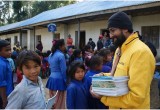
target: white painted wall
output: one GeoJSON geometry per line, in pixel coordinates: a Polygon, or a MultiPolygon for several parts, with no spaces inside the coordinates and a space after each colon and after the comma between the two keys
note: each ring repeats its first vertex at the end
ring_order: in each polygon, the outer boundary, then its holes
{"type": "Polygon", "coordinates": [[[141,26],[160,26],[160,14],[156,14],[154,15],[140,16],[130,18],[132,19],[134,31],[139,31],[141,34],[141,26]]]}
{"type": "MultiPolygon", "coordinates": [[[[107,20],[102,20],[100,21],[89,22],[81,23],[80,26],[80,30],[86,32],[86,43],[87,43],[89,38],[91,37],[96,44],[98,40],[98,37],[100,34],[101,29],[106,29],[107,25],[107,20]]],[[[160,14],[154,14],[156,15],[139,16],[135,17],[131,17],[133,24],[134,31],[139,31],[141,34],[141,26],[160,26],[160,14]]],[[[58,25],[56,33],[60,33],[60,38],[62,38],[66,39],[68,34],[71,34],[71,36],[73,39],[73,43],[75,46],[75,31],[78,31],[78,24],[71,24],[67,25],[63,24],[59,24],[61,25],[58,25]]],[[[43,28],[41,29],[36,29],[35,31],[35,35],[41,35],[41,38],[43,46],[43,51],[46,51],[51,49],[53,36],[51,32],[50,31],[49,33],[47,28],[43,28]]],[[[11,34],[0,36],[0,38],[4,39],[7,38],[11,38],[11,44],[13,48],[14,39],[14,36],[18,36],[19,39],[19,34],[17,33],[14,34],[11,34]]],[[[160,50],[158,50],[159,54],[160,57],[160,50]]],[[[31,38],[32,41],[35,41],[33,40],[35,39],[31,38]]]]}
{"type": "Polygon", "coordinates": [[[27,46],[27,33],[22,33],[22,48],[25,46],[27,46]]]}
{"type": "MultiPolygon", "coordinates": [[[[152,15],[142,16],[132,17],[134,31],[139,31],[141,34],[141,27],[144,26],[160,26],[160,14],[156,14],[152,15]]],[[[160,47],[158,50],[157,48],[158,56],[157,54],[157,59],[160,59],[160,47]]],[[[159,38],[159,42],[160,44],[160,40],[159,38]]],[[[160,33],[160,30],[159,31],[160,33]]],[[[160,38],[160,35],[159,36],[160,38]]]]}
{"type": "MultiPolygon", "coordinates": [[[[81,31],[85,31],[86,33],[86,44],[89,40],[89,38],[92,38],[95,43],[97,43],[99,35],[100,35],[101,29],[106,29],[107,23],[107,21],[105,20],[101,20],[103,21],[97,21],[91,22],[81,23],[80,25],[80,29],[81,31]]],[[[70,33],[72,37],[74,42],[73,43],[75,46],[75,31],[78,31],[78,24],[71,24],[73,25],[69,25],[68,28],[68,33],[70,33]]]]}
{"type": "MultiPolygon", "coordinates": [[[[12,34],[8,34],[0,36],[0,39],[4,39],[11,38],[11,49],[13,49],[14,45],[14,36],[17,36],[18,38],[19,39],[19,33],[16,33],[12,34]]],[[[19,40],[18,40],[18,41],[19,41],[19,40]]]]}
{"type": "MultiPolygon", "coordinates": [[[[35,31],[35,35],[41,35],[41,39],[43,46],[43,52],[44,52],[51,49],[52,45],[53,36],[52,32],[48,32],[48,29],[46,28],[42,28],[40,29],[36,29],[35,31]]],[[[64,24],[61,24],[57,26],[57,31],[54,33],[60,33],[60,38],[63,39],[66,37],[67,37],[68,33],[68,26],[64,24]]]]}
{"type": "Polygon", "coordinates": [[[46,50],[51,50],[52,44],[52,42],[53,36],[51,32],[50,31],[49,33],[47,28],[44,28],[40,29],[36,29],[35,31],[35,35],[41,35],[41,39],[43,46],[43,52],[48,51],[46,50]]]}
{"type": "Polygon", "coordinates": [[[27,49],[29,50],[33,50],[33,52],[35,48],[34,47],[34,30],[27,30],[27,49]]]}

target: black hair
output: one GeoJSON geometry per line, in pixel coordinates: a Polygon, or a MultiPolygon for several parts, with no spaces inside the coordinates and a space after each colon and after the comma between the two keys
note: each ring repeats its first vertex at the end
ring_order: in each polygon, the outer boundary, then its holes
{"type": "Polygon", "coordinates": [[[85,58],[84,59],[85,65],[88,67],[90,67],[90,59],[91,58],[87,57],[85,58]]]}
{"type": "Polygon", "coordinates": [[[89,41],[93,39],[91,38],[89,38],[89,41]]]}
{"type": "Polygon", "coordinates": [[[85,46],[82,51],[83,56],[84,58],[85,52],[86,51],[89,49],[92,49],[92,46],[88,44],[86,45],[85,46]]]}
{"type": "Polygon", "coordinates": [[[17,64],[17,66],[22,72],[22,66],[26,64],[27,62],[31,60],[32,61],[36,62],[40,67],[41,65],[41,60],[39,56],[36,52],[29,50],[22,50],[24,51],[20,52],[18,57],[17,58],[17,62],[16,60],[17,64]]]}
{"type": "Polygon", "coordinates": [[[16,51],[16,47],[13,47],[13,50],[16,51]]]}
{"type": "Polygon", "coordinates": [[[157,55],[157,51],[155,47],[152,43],[147,41],[147,42],[144,43],[149,47],[151,51],[155,58],[157,55]]]}
{"type": "Polygon", "coordinates": [[[67,75],[69,79],[70,80],[75,79],[75,74],[78,68],[80,68],[84,70],[85,72],[85,67],[83,63],[84,62],[78,61],[73,61],[68,68],[67,75]]]}
{"type": "Polygon", "coordinates": [[[103,58],[101,56],[95,55],[91,57],[90,62],[90,66],[89,64],[90,69],[93,69],[97,66],[101,65],[103,62],[103,58]]]}
{"type": "Polygon", "coordinates": [[[47,57],[47,53],[45,52],[46,53],[42,53],[43,58],[46,57],[47,57]]]}
{"type": "Polygon", "coordinates": [[[47,58],[51,53],[51,51],[49,49],[47,52],[47,58]]]}
{"type": "Polygon", "coordinates": [[[54,43],[51,50],[52,54],[53,55],[58,48],[59,50],[59,47],[65,45],[64,39],[60,39],[58,40],[54,40],[54,43]]]}
{"type": "Polygon", "coordinates": [[[12,54],[11,53],[11,57],[14,61],[16,58],[16,56],[12,54]]]}
{"type": "Polygon", "coordinates": [[[98,54],[100,56],[104,57],[109,54],[110,54],[110,50],[105,48],[104,48],[100,49],[100,50],[98,54]]]}
{"type": "Polygon", "coordinates": [[[74,51],[70,58],[69,59],[69,64],[71,64],[75,59],[76,57],[77,59],[78,55],[80,55],[82,51],[78,49],[74,50],[74,51]]]}
{"type": "Polygon", "coordinates": [[[87,51],[87,50],[92,48],[91,45],[87,44],[86,46],[85,44],[84,50],[87,51]]]}
{"type": "Polygon", "coordinates": [[[69,37],[71,37],[70,33],[68,36],[69,37]]]}
{"type": "Polygon", "coordinates": [[[27,49],[27,46],[24,46],[24,49],[27,49]]]}
{"type": "Polygon", "coordinates": [[[114,52],[114,54],[117,48],[115,45],[111,45],[109,46],[110,52],[114,52]]]}
{"type": "Polygon", "coordinates": [[[0,52],[2,48],[7,46],[10,45],[10,44],[11,43],[6,40],[0,40],[0,52]]]}

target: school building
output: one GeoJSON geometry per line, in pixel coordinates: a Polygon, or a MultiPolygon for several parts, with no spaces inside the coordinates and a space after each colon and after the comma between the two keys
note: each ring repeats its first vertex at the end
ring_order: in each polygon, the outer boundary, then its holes
{"type": "Polygon", "coordinates": [[[55,9],[43,12],[29,19],[19,22],[2,26],[0,28],[0,39],[5,39],[10,40],[12,48],[16,42],[19,41],[22,47],[27,46],[28,49],[35,50],[35,46],[37,45],[37,41],[41,40],[43,45],[43,51],[50,50],[52,45],[52,40],[55,38],[62,38],[66,39],[69,33],[73,39],[74,43],[72,43],[81,49],[88,41],[91,37],[95,43],[98,41],[98,36],[106,31],[107,23],[108,18],[114,13],[118,11],[123,11],[127,13],[131,19],[133,23],[133,27],[134,31],[139,31],[142,36],[144,40],[148,40],[153,43],[156,47],[158,52],[158,58],[160,58],[160,37],[159,39],[160,33],[160,1],[146,0],[144,1],[86,1],[73,4],[62,7],[55,9]],[[57,31],[53,33],[48,31],[47,25],[51,23],[55,23],[57,27],[57,31]]]}

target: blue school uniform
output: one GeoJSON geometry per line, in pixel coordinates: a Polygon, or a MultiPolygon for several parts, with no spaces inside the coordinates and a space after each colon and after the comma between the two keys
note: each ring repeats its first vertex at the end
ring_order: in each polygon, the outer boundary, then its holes
{"type": "Polygon", "coordinates": [[[6,87],[6,95],[8,96],[13,90],[13,79],[11,67],[8,60],[7,59],[0,56],[0,87],[6,87]]]}
{"type": "Polygon", "coordinates": [[[68,87],[67,88],[67,98],[66,96],[67,109],[87,109],[88,107],[87,93],[86,89],[84,85],[84,82],[82,81],[72,80],[68,87]]]}
{"type": "Polygon", "coordinates": [[[82,61],[83,63],[83,61],[82,57],[78,58],[75,58],[75,61],[82,61]]]}
{"type": "Polygon", "coordinates": [[[51,54],[48,59],[48,61],[50,65],[51,73],[47,82],[46,87],[47,88],[51,90],[62,90],[60,91],[66,90],[66,63],[65,58],[63,52],[59,51],[61,50],[56,50],[56,51],[53,55],[51,54]]]}
{"type": "Polygon", "coordinates": [[[87,90],[88,102],[89,109],[106,109],[107,108],[104,104],[103,105],[99,99],[93,98],[91,94],[90,93],[90,88],[92,80],[93,79],[89,76],[92,76],[101,72],[102,71],[98,71],[91,70],[87,71],[87,72],[85,76],[85,86],[87,90]]]}
{"type": "Polygon", "coordinates": [[[107,62],[105,65],[110,67],[111,69],[112,67],[112,62],[107,62]]]}
{"type": "Polygon", "coordinates": [[[110,67],[105,64],[104,64],[102,68],[102,71],[101,72],[109,73],[111,71],[111,67],[110,67]]]}

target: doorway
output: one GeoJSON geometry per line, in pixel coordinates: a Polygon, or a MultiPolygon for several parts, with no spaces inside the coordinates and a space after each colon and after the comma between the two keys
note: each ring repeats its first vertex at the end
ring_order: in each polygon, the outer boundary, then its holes
{"type": "Polygon", "coordinates": [[[86,34],[85,31],[80,31],[80,38],[78,40],[78,31],[76,31],[75,34],[75,46],[78,47],[80,48],[78,49],[83,49],[85,45],[85,44],[86,40],[85,42],[86,38],[86,34]]]}

